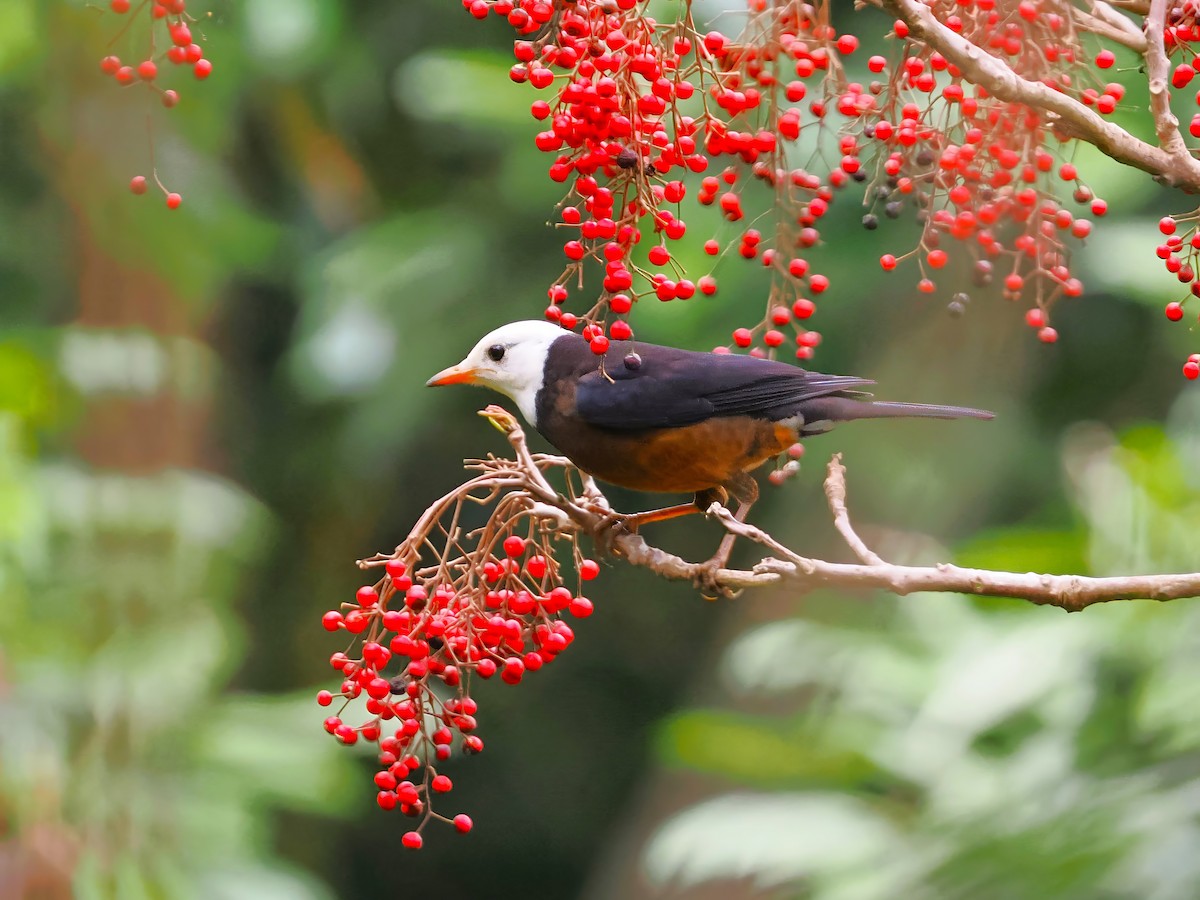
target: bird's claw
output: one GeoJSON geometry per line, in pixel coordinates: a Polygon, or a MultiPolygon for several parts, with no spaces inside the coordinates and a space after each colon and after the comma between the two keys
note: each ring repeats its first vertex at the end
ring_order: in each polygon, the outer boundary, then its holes
{"type": "Polygon", "coordinates": [[[697,565],[693,579],[693,583],[706,599],[714,600],[723,598],[728,599],[734,598],[738,592],[723,584],[719,578],[719,573],[724,567],[724,561],[714,558],[697,565]]]}
{"type": "Polygon", "coordinates": [[[603,515],[602,520],[593,533],[593,538],[598,554],[605,556],[615,555],[615,543],[618,538],[625,535],[636,534],[637,530],[636,526],[628,521],[629,517],[619,513],[609,511],[603,515]]]}

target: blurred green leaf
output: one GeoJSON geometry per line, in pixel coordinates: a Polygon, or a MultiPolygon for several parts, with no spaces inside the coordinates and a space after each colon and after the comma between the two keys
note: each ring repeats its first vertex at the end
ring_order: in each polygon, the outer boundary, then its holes
{"type": "Polygon", "coordinates": [[[853,750],[832,748],[827,741],[815,741],[811,733],[803,729],[789,728],[774,720],[724,712],[696,710],[671,717],[660,729],[658,748],[665,762],[750,785],[792,786],[813,783],[859,788],[879,779],[882,773],[873,762],[853,750]]]}
{"type": "Polygon", "coordinates": [[[234,697],[224,702],[198,730],[195,741],[208,767],[238,781],[239,789],[287,807],[322,814],[345,812],[358,805],[359,769],[354,759],[324,733],[311,694],[286,697],[234,697]]]}
{"type": "Polygon", "coordinates": [[[37,12],[34,0],[6,0],[0,7],[0,79],[26,67],[39,48],[37,12]]]}
{"type": "MultiPolygon", "coordinates": [[[[1088,573],[1086,532],[1018,527],[1012,527],[980,533],[954,549],[955,563],[964,567],[1023,572],[1028,571],[1053,574],[1068,573],[1088,573]]],[[[1011,607],[1010,602],[988,604],[1000,607],[1011,607]]]]}

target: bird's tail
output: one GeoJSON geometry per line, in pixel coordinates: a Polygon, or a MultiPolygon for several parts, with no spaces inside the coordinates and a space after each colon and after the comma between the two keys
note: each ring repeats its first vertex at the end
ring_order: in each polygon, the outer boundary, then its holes
{"type": "Polygon", "coordinates": [[[810,422],[821,420],[836,422],[872,418],[913,417],[944,419],[971,418],[988,420],[994,418],[994,412],[966,407],[857,399],[850,397],[827,396],[813,400],[809,409],[805,410],[805,418],[810,422]]]}
{"type": "Polygon", "coordinates": [[[883,401],[871,401],[864,404],[856,404],[861,407],[855,418],[892,417],[916,417],[946,419],[969,418],[989,420],[994,418],[994,413],[990,411],[967,407],[883,401]]]}

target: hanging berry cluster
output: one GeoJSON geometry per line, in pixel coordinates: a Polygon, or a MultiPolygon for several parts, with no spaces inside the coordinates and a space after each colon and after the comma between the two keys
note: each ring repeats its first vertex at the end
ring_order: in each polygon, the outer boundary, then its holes
{"type": "MultiPolygon", "coordinates": [[[[180,95],[176,89],[163,87],[165,65],[178,69],[188,69],[196,80],[205,81],[212,73],[214,64],[204,56],[201,35],[195,30],[198,20],[188,11],[186,0],[110,0],[108,5],[111,12],[125,20],[109,42],[110,49],[125,37],[140,48],[128,63],[115,53],[105,56],[100,63],[101,72],[124,88],[140,87],[146,89],[166,108],[171,109],[179,103],[180,95]]],[[[182,203],[182,195],[168,189],[159,177],[154,161],[153,134],[151,130],[149,152],[152,181],[162,193],[168,208],[176,210],[182,203]]],[[[149,184],[145,175],[132,176],[129,189],[136,195],[146,194],[149,184]]]]}
{"type": "Polygon", "coordinates": [[[402,837],[406,848],[421,848],[425,826],[433,819],[448,823],[461,833],[472,829],[469,815],[445,816],[435,810],[454,785],[436,766],[458,752],[469,755],[483,751],[475,692],[479,682],[495,679],[513,686],[555,660],[575,639],[566,617],[581,619],[592,615],[593,605],[580,589],[600,574],[598,564],[582,555],[574,533],[543,512],[515,487],[521,480],[511,461],[491,459],[472,466],[483,472],[434,504],[395,552],[359,562],[362,569],[384,569],[381,580],[359,588],[354,599],[323,615],[324,629],[349,637],[349,645],[329,658],[341,681],[336,690],[319,692],[318,704],[335,709],[324,721],[325,730],[343,744],[376,744],[378,768],[374,776],[378,806],[414,818],[414,827],[402,837]],[[490,509],[483,525],[463,533],[480,506],[490,509]],[[573,589],[566,586],[568,569],[574,572],[573,589]]]}
{"type": "MultiPolygon", "coordinates": [[[[1009,301],[1025,303],[1024,319],[1044,343],[1058,339],[1049,314],[1058,297],[1079,297],[1084,286],[1071,270],[1070,252],[1108,209],[1062,152],[1072,139],[1045,110],[994,98],[896,20],[890,32],[898,47],[893,58],[852,59],[860,41],[830,25],[831,3],[750,1],[741,34],[731,36],[698,24],[687,0],[670,21],[656,20],[641,0],[462,0],[474,18],[502,17],[517,31],[511,79],[548,95],[532,102],[531,113],[543,126],[533,142],[550,157],[549,176],[568,188],[555,224],[565,232],[566,270],[550,285],[547,318],[583,332],[599,355],[612,339],[631,338],[630,312],[640,300],[675,301],[717,293],[717,282],[709,271],[694,279],[676,259],[675,245],[690,231],[683,212],[689,198],[715,210],[735,234],[703,244],[710,257],[736,255],[768,268],[773,283],[758,319],[735,331],[733,345],[756,355],[775,355],[787,346],[801,360],[811,356],[821,336],[807,327],[830,281],[814,269],[810,253],[821,240],[822,218],[850,184],[862,185],[866,230],[907,213],[923,222],[921,239],[909,252],[882,254],[879,264],[890,272],[910,257],[916,263],[919,291],[933,293],[948,266],[981,288],[994,284],[1009,301]],[[774,210],[771,228],[743,228],[769,208],[774,210]],[[586,271],[594,271],[600,288],[583,293],[586,271]],[[746,189],[755,183],[769,189],[757,195],[746,189]],[[587,299],[569,304],[573,289],[587,299]]],[[[1124,97],[1123,85],[1103,79],[1117,56],[1107,48],[1089,58],[1083,46],[1084,33],[1110,34],[1119,26],[1056,0],[922,0],[938,21],[1030,82],[1048,86],[1108,117],[1124,97]]],[[[1197,29],[1194,2],[1173,5],[1165,35],[1168,49],[1184,51],[1197,29]]],[[[1172,84],[1182,88],[1196,71],[1192,62],[1176,67],[1172,84]]],[[[971,296],[959,289],[948,308],[963,313],[971,296]]]]}
{"type": "MultiPolygon", "coordinates": [[[[1165,240],[1155,248],[1167,271],[1175,276],[1188,290],[1180,300],[1168,302],[1165,308],[1166,318],[1173,322],[1181,321],[1185,314],[1185,304],[1194,298],[1200,298],[1200,282],[1196,279],[1200,268],[1200,209],[1186,215],[1162,218],[1158,227],[1165,240]],[[1184,233],[1178,233],[1181,222],[1185,227],[1184,233]]],[[[1200,56],[1196,55],[1195,43],[1200,42],[1200,4],[1187,0],[1168,8],[1164,42],[1167,54],[1181,59],[1171,68],[1170,89],[1174,97],[1193,105],[1200,105],[1200,93],[1192,83],[1200,67],[1200,56]]],[[[1200,353],[1192,353],[1182,366],[1183,375],[1190,380],[1200,379],[1200,353]]],[[[1192,115],[1187,131],[1192,138],[1200,139],[1200,112],[1192,115]]]]}
{"type": "MultiPolygon", "coordinates": [[[[984,287],[999,279],[1005,298],[1029,302],[1024,319],[1046,343],[1058,339],[1049,322],[1050,306],[1059,296],[1079,297],[1084,286],[1070,271],[1070,240],[1084,240],[1092,231],[1090,216],[1103,216],[1108,207],[1081,179],[1075,165],[1060,158],[1060,148],[1070,140],[1041,109],[1000,100],[964,80],[962,73],[935,50],[911,38],[906,22],[897,20],[892,30],[903,46],[900,63],[890,68],[883,57],[871,57],[867,67],[887,78],[877,116],[862,132],[878,144],[886,179],[868,194],[872,209],[863,221],[871,229],[878,223],[876,211],[896,219],[907,205],[915,208],[925,224],[919,246],[906,255],[918,258],[920,292],[934,293],[938,275],[955,257],[966,260],[975,285],[984,287]],[[1076,213],[1057,198],[1068,189],[1081,212],[1076,213]]],[[[1001,5],[992,0],[935,0],[927,5],[950,30],[1005,62],[1024,77],[1072,95],[1104,116],[1113,113],[1125,89],[1115,82],[1100,86],[1085,64],[1070,5],[1029,2],[1001,5]]],[[[896,269],[900,259],[889,253],[879,259],[884,270],[896,269]]],[[[969,295],[957,295],[951,309],[960,313],[969,295]]]]}
{"type": "MultiPolygon", "coordinates": [[[[1173,322],[1181,321],[1185,315],[1184,302],[1191,297],[1200,297],[1200,284],[1195,276],[1200,266],[1200,213],[1188,217],[1163,217],[1159,223],[1159,230],[1164,239],[1157,247],[1157,253],[1167,271],[1175,275],[1181,284],[1187,285],[1189,289],[1184,301],[1170,301],[1165,308],[1166,319],[1173,322]],[[1180,221],[1188,226],[1184,234],[1177,233],[1180,221]]],[[[1182,367],[1183,375],[1190,380],[1200,379],[1200,353],[1192,353],[1182,367]]]]}

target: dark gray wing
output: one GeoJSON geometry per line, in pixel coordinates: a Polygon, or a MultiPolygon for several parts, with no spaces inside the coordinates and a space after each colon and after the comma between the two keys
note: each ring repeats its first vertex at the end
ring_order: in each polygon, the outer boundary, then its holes
{"type": "Polygon", "coordinates": [[[851,376],[832,376],[809,372],[788,364],[745,356],[702,353],[652,345],[638,345],[641,367],[630,370],[622,362],[627,346],[607,356],[604,371],[593,371],[578,379],[576,391],[576,411],[587,423],[604,428],[627,430],[685,426],[718,416],[754,416],[777,420],[797,414],[805,400],[832,395],[841,395],[874,382],[851,376]]]}

